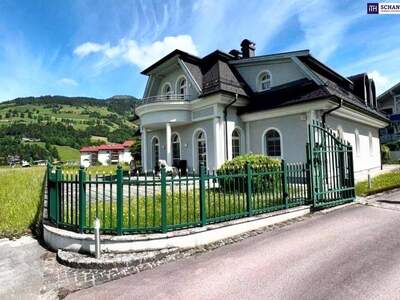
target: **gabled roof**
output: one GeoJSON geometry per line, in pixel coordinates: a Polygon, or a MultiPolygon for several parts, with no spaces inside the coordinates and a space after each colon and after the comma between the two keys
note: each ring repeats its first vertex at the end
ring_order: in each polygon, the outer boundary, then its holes
{"type": "Polygon", "coordinates": [[[80,152],[98,152],[98,147],[96,146],[84,146],[86,147],[82,147],[80,150],[80,152]]]}
{"type": "Polygon", "coordinates": [[[192,63],[197,64],[202,60],[198,57],[183,51],[176,49],[153,64],[141,72],[141,74],[147,75],[153,70],[164,63],[171,59],[171,58],[176,57],[180,58],[185,61],[191,62],[192,63]]]}
{"type": "Polygon", "coordinates": [[[125,141],[121,144],[105,144],[98,146],[86,146],[81,148],[80,151],[81,152],[93,152],[91,153],[97,152],[101,150],[123,150],[130,147],[134,144],[134,141],[126,140],[128,141],[125,141]]]}
{"type": "Polygon", "coordinates": [[[400,93],[400,82],[396,84],[387,90],[377,97],[378,101],[387,95],[391,93],[389,92],[396,91],[399,93],[400,93]]]}

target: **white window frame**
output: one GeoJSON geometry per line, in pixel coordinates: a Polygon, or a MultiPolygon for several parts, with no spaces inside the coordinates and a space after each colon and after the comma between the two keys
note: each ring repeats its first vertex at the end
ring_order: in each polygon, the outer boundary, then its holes
{"type": "Polygon", "coordinates": [[[151,163],[153,164],[152,169],[153,167],[153,171],[155,169],[156,165],[153,165],[158,162],[155,162],[155,157],[154,153],[155,155],[153,144],[153,140],[156,139],[157,139],[158,143],[158,160],[160,160],[160,146],[161,148],[160,142],[160,138],[156,135],[151,138],[151,163]]]}
{"type": "Polygon", "coordinates": [[[283,159],[284,155],[283,154],[283,137],[282,133],[278,128],[274,127],[270,127],[265,130],[264,131],[261,138],[262,152],[263,154],[268,155],[267,153],[266,142],[266,133],[271,130],[273,130],[277,131],[280,137],[280,145],[281,155],[279,156],[271,156],[269,157],[274,158],[283,159]]]}
{"type": "Polygon", "coordinates": [[[175,88],[177,96],[178,95],[183,95],[184,97],[188,95],[188,86],[189,88],[187,77],[183,75],[180,75],[176,81],[175,88]],[[182,80],[185,80],[185,84],[184,89],[185,87],[185,92],[182,94],[180,90],[181,90],[181,84],[182,80]]]}
{"type": "Polygon", "coordinates": [[[194,132],[192,136],[192,168],[195,172],[196,168],[196,164],[197,166],[199,164],[198,157],[198,149],[196,148],[197,146],[197,135],[198,135],[200,131],[202,131],[204,135],[206,143],[206,169],[208,169],[209,161],[208,142],[208,138],[206,132],[203,128],[197,128],[194,132]]]}
{"type": "Polygon", "coordinates": [[[373,156],[373,137],[372,132],[369,132],[368,139],[369,137],[369,152],[370,156],[373,156]]]}
{"type": "Polygon", "coordinates": [[[356,127],[355,132],[355,145],[356,155],[359,156],[360,156],[360,136],[359,131],[356,127]]]}
{"type": "Polygon", "coordinates": [[[257,91],[259,92],[266,91],[270,89],[271,89],[272,85],[272,75],[270,71],[266,69],[261,71],[257,74],[257,80],[256,85],[257,83],[257,91]],[[266,79],[265,82],[268,82],[269,80],[269,87],[265,89],[262,88],[263,81],[261,81],[261,77],[265,74],[268,74],[269,78],[270,79],[266,79]]]}
{"type": "Polygon", "coordinates": [[[233,144],[234,140],[237,140],[239,144],[239,151],[237,155],[238,156],[242,154],[243,153],[242,150],[243,145],[242,140],[242,130],[240,128],[236,127],[235,127],[231,134],[231,159],[235,158],[234,157],[234,155],[233,148],[234,150],[233,144]],[[235,132],[239,133],[238,134],[238,137],[234,137],[233,134],[235,132]]]}
{"type": "Polygon", "coordinates": [[[174,161],[173,148],[174,144],[174,136],[177,136],[178,142],[176,143],[179,143],[179,160],[183,159],[182,158],[182,145],[180,136],[178,132],[173,132],[171,135],[171,144],[172,150],[171,148],[172,152],[172,161],[174,161]]]}
{"type": "Polygon", "coordinates": [[[173,94],[172,84],[171,86],[170,82],[167,82],[163,84],[162,89],[161,91],[162,95],[167,96],[169,96],[173,94]],[[168,88],[169,86],[169,92],[167,92],[165,91],[167,86],[168,88]]]}

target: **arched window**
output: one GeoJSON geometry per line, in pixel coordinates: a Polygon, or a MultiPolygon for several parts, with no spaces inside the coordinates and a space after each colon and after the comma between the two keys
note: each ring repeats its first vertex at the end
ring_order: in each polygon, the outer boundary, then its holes
{"type": "Polygon", "coordinates": [[[186,96],[187,94],[187,81],[185,77],[181,77],[183,78],[179,79],[177,86],[177,94],[178,94],[182,96],[186,96]]]}
{"type": "Polygon", "coordinates": [[[158,137],[153,137],[152,142],[152,158],[153,168],[154,168],[158,165],[159,157],[159,141],[158,137]]]}
{"type": "Polygon", "coordinates": [[[271,81],[271,73],[268,71],[262,71],[258,76],[257,90],[260,91],[270,90],[272,84],[271,81]]]}
{"type": "Polygon", "coordinates": [[[172,152],[173,166],[178,166],[181,158],[180,141],[179,135],[175,133],[175,134],[172,135],[172,152]]]}
{"type": "Polygon", "coordinates": [[[197,134],[196,139],[197,149],[197,153],[199,169],[200,171],[200,167],[202,163],[206,168],[207,164],[207,144],[206,137],[204,131],[200,130],[197,134]]]}
{"type": "Polygon", "coordinates": [[[268,156],[275,157],[281,157],[281,139],[280,135],[278,131],[274,129],[269,129],[265,134],[265,152],[268,156]]]}
{"type": "Polygon", "coordinates": [[[172,89],[170,83],[165,83],[163,87],[162,93],[163,95],[170,96],[172,93],[172,89]]]}
{"type": "Polygon", "coordinates": [[[360,138],[358,129],[356,129],[355,132],[355,146],[356,154],[359,155],[360,153],[360,138]]]}
{"type": "Polygon", "coordinates": [[[240,131],[237,129],[235,129],[232,133],[232,159],[240,155],[240,131]]]}

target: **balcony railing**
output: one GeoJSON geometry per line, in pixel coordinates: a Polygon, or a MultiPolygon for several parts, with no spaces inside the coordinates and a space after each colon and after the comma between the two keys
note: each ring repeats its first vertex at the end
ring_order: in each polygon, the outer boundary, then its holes
{"type": "Polygon", "coordinates": [[[179,94],[171,94],[169,95],[160,95],[148,97],[142,99],[136,102],[135,107],[136,108],[143,105],[152,103],[156,103],[175,102],[180,102],[189,101],[189,95],[179,94]]]}

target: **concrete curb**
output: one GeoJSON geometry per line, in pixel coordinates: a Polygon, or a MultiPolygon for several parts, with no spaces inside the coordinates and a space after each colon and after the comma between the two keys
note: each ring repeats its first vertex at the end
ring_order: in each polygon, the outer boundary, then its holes
{"type": "MultiPolygon", "coordinates": [[[[265,227],[271,225],[306,215],[310,213],[310,206],[302,206],[265,214],[235,220],[221,223],[170,232],[163,234],[145,234],[114,236],[102,236],[101,241],[101,248],[103,252],[110,253],[125,253],[147,251],[154,251],[173,248],[182,249],[194,248],[265,227]]],[[[48,225],[44,225],[44,240],[49,247],[57,252],[60,249],[75,252],[94,254],[94,236],[91,234],[81,234],[53,227],[48,225]]]]}
{"type": "Polygon", "coordinates": [[[57,254],[57,260],[62,264],[74,268],[97,269],[108,269],[125,267],[136,266],[149,262],[160,260],[168,256],[173,255],[178,252],[178,249],[166,249],[158,251],[151,251],[138,253],[118,254],[107,253],[102,255],[100,259],[97,259],[91,256],[84,254],[58,249],[57,254]]]}

